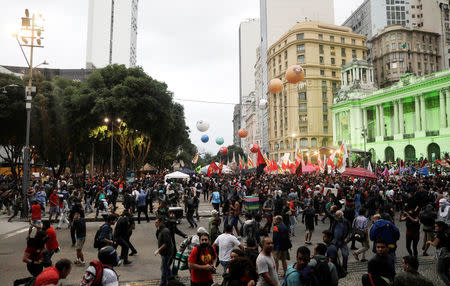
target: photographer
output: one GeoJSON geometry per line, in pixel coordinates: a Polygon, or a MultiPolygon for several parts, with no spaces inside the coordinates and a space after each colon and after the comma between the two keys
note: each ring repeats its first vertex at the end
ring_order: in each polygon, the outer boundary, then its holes
{"type": "Polygon", "coordinates": [[[214,266],[217,260],[217,255],[213,247],[210,245],[209,236],[206,232],[199,235],[200,244],[192,250],[188,260],[191,273],[191,285],[196,286],[211,286],[213,282],[212,274],[216,273],[216,269],[214,266]]]}

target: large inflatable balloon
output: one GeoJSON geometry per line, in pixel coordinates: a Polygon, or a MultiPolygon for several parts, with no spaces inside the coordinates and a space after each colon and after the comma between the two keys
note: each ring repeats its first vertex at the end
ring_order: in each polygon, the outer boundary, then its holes
{"type": "Polygon", "coordinates": [[[200,132],[204,132],[208,130],[209,128],[209,123],[206,122],[202,120],[198,120],[200,121],[197,121],[196,126],[197,128],[200,132]]]}
{"type": "Polygon", "coordinates": [[[221,155],[225,155],[229,152],[228,151],[227,147],[223,146],[225,147],[221,147],[219,151],[219,152],[221,155]]]}
{"type": "Polygon", "coordinates": [[[259,108],[263,110],[266,108],[267,108],[268,102],[266,99],[261,99],[259,102],[259,108]]]}
{"type": "Polygon", "coordinates": [[[215,140],[218,145],[222,145],[224,142],[224,141],[223,137],[217,137],[216,140],[215,140]]]}
{"type": "Polygon", "coordinates": [[[273,78],[269,83],[269,89],[270,93],[275,94],[276,94],[280,93],[283,89],[283,84],[281,80],[277,78],[273,78]]]}
{"type": "Polygon", "coordinates": [[[209,140],[209,136],[205,134],[201,136],[201,140],[203,143],[207,143],[209,140]]]}
{"type": "Polygon", "coordinates": [[[300,82],[304,79],[305,74],[303,68],[299,65],[293,65],[287,68],[285,76],[287,81],[291,83],[296,84],[300,82]]]}
{"type": "Polygon", "coordinates": [[[240,129],[238,132],[239,137],[243,138],[247,137],[248,133],[248,131],[244,129],[240,129]]]}
{"type": "Polygon", "coordinates": [[[260,147],[259,146],[257,143],[254,143],[250,145],[250,151],[253,153],[257,153],[260,147]]]}

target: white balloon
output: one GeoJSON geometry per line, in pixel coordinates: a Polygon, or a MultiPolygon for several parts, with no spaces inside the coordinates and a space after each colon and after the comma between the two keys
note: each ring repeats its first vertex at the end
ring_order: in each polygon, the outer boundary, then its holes
{"type": "Polygon", "coordinates": [[[202,120],[198,120],[200,121],[197,121],[196,126],[197,128],[200,132],[204,132],[208,130],[209,128],[209,123],[206,122],[202,120]]]}
{"type": "Polygon", "coordinates": [[[268,103],[266,99],[261,99],[259,102],[259,108],[261,109],[265,109],[267,107],[267,103],[268,103]]]}

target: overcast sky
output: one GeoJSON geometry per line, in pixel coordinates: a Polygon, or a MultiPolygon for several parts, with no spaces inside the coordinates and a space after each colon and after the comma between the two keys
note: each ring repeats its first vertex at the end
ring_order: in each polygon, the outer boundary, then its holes
{"type": "MultiPolygon", "coordinates": [[[[259,0],[174,0],[170,1],[152,0],[139,0],[137,52],[137,64],[143,67],[146,72],[155,79],[166,82],[176,98],[228,102],[238,102],[239,97],[238,56],[238,31],[240,22],[248,18],[259,18],[259,0]]],[[[15,39],[10,35],[20,28],[20,19],[24,14],[24,9],[28,8],[32,12],[40,12],[45,16],[44,48],[36,50],[34,62],[39,63],[45,60],[50,63],[49,68],[85,68],[88,0],[0,0],[0,7],[3,13],[0,19],[0,65],[12,65],[25,66],[26,64],[15,39]]],[[[232,121],[233,105],[225,105],[209,104],[180,101],[184,105],[187,124],[191,128],[191,140],[201,151],[218,152],[218,147],[213,140],[218,136],[223,136],[226,146],[232,144],[233,132],[232,121]],[[195,124],[200,119],[208,121],[211,127],[207,132],[211,141],[204,145],[200,140],[201,133],[196,129],[195,124]]],[[[364,0],[335,0],[335,24],[341,24],[364,0]]]]}

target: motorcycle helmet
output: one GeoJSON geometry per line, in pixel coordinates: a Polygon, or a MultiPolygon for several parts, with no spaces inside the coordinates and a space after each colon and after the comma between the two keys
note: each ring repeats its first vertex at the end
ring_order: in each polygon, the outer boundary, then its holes
{"type": "Polygon", "coordinates": [[[119,257],[115,248],[111,246],[104,246],[106,247],[101,248],[98,253],[98,259],[104,264],[114,266],[118,266],[119,262],[119,257]]]}

